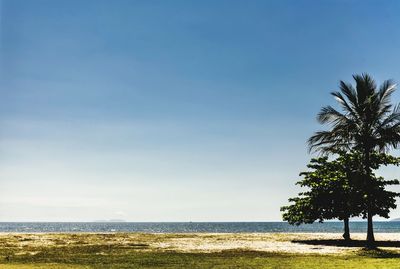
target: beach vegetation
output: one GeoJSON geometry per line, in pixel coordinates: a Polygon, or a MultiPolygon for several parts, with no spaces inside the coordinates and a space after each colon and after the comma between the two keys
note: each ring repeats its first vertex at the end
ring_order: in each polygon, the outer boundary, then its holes
{"type": "Polygon", "coordinates": [[[375,240],[373,230],[373,217],[377,212],[376,208],[381,206],[375,202],[377,201],[376,192],[377,186],[382,186],[377,177],[374,177],[373,171],[375,168],[371,159],[374,152],[386,152],[392,148],[397,148],[400,142],[400,106],[392,104],[391,97],[396,89],[396,84],[389,80],[384,81],[379,88],[376,83],[370,75],[366,74],[360,75],[353,75],[355,86],[340,80],[340,91],[335,91],[331,93],[340,106],[339,110],[331,106],[323,107],[317,117],[318,122],[329,127],[327,130],[319,131],[309,138],[308,143],[310,151],[320,152],[327,155],[332,155],[339,151],[349,152],[354,150],[360,153],[362,166],[360,168],[359,173],[362,180],[361,186],[365,201],[364,206],[365,216],[367,219],[367,237],[368,247],[374,248],[375,244],[375,240]]]}
{"type": "MultiPolygon", "coordinates": [[[[308,166],[308,171],[299,174],[304,178],[295,184],[308,189],[298,194],[298,197],[288,199],[292,204],[282,207],[283,219],[293,225],[308,224],[316,221],[323,222],[324,220],[335,219],[343,220],[344,226],[344,231],[343,236],[345,240],[350,240],[350,234],[349,219],[352,217],[367,216],[366,205],[368,202],[364,188],[364,183],[360,167],[362,167],[362,154],[356,151],[347,153],[343,152],[337,152],[337,158],[329,161],[327,156],[312,159],[308,166]]],[[[400,194],[384,189],[388,185],[394,185],[399,184],[399,180],[387,180],[372,173],[373,183],[374,183],[373,190],[370,194],[373,200],[373,213],[382,217],[388,218],[390,210],[396,208],[396,198],[400,194]]],[[[374,152],[371,156],[371,163],[375,169],[381,165],[399,164],[400,159],[387,154],[374,152]]]]}

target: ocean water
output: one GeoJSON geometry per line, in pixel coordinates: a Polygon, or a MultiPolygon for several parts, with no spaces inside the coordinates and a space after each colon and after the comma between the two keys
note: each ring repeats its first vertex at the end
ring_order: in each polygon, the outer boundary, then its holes
{"type": "MultiPolygon", "coordinates": [[[[0,232],[24,232],[28,233],[49,232],[137,232],[160,233],[189,233],[193,232],[216,233],[230,233],[253,232],[261,233],[266,232],[326,232],[339,233],[343,232],[343,222],[332,222],[318,223],[296,226],[292,226],[285,222],[117,222],[119,223],[111,222],[0,222],[0,232]]],[[[400,232],[400,222],[374,222],[374,232],[389,233],[400,232]]],[[[367,222],[350,222],[350,232],[366,232],[367,222]]]]}

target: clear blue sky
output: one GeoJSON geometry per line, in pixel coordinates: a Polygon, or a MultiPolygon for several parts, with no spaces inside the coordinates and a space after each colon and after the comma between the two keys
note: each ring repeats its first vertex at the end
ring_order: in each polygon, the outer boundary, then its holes
{"type": "MultiPolygon", "coordinates": [[[[369,72],[379,82],[390,77],[400,82],[400,1],[232,1],[163,1],[106,1],[0,0],[0,221],[44,220],[57,221],[86,221],[117,218],[133,221],[255,221],[280,220],[279,207],[300,190],[293,185],[310,158],[305,141],[319,127],[314,118],[321,106],[334,103],[328,92],[337,89],[339,79],[350,81],[353,73],[369,72]]],[[[386,175],[398,175],[398,170],[387,170],[386,175]]]]}

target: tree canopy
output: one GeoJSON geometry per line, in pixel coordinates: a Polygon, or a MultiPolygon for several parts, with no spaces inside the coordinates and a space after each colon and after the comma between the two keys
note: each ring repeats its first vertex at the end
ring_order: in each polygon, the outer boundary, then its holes
{"type": "MultiPolygon", "coordinates": [[[[290,205],[282,207],[283,219],[291,224],[298,225],[305,223],[312,223],[316,221],[322,222],[329,219],[338,219],[344,221],[344,239],[350,239],[349,224],[349,218],[359,216],[366,218],[368,212],[366,205],[370,200],[373,201],[372,214],[388,218],[390,209],[396,208],[396,198],[399,194],[385,189],[385,186],[390,185],[399,184],[398,180],[386,180],[373,174],[372,175],[374,186],[370,188],[374,191],[367,191],[359,169],[362,167],[362,154],[356,151],[347,153],[343,151],[337,154],[337,158],[333,160],[329,160],[327,156],[312,159],[307,166],[309,170],[299,174],[304,178],[295,184],[308,189],[306,191],[299,193],[299,197],[289,198],[290,205]]],[[[371,156],[371,165],[376,169],[383,165],[399,165],[400,159],[387,154],[374,152],[371,156]]]]}
{"type": "Polygon", "coordinates": [[[364,182],[362,185],[365,193],[365,199],[366,215],[368,222],[367,236],[368,246],[374,247],[374,238],[372,217],[378,212],[376,203],[377,195],[380,189],[376,186],[382,183],[373,175],[374,166],[371,162],[371,155],[376,151],[381,152],[385,152],[391,148],[397,148],[400,142],[400,106],[391,104],[391,97],[397,86],[390,80],[386,80],[378,87],[370,75],[366,74],[361,75],[353,75],[356,86],[340,80],[340,91],[331,93],[339,104],[341,111],[329,106],[323,107],[318,115],[317,119],[321,124],[328,125],[329,129],[317,132],[309,138],[308,142],[310,150],[315,150],[327,154],[340,150],[345,151],[357,150],[361,153],[362,166],[359,171],[360,177],[364,182]]]}

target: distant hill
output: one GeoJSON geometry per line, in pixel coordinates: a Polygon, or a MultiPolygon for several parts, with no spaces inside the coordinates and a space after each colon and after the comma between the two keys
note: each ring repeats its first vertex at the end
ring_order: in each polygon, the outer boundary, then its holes
{"type": "Polygon", "coordinates": [[[396,218],[394,219],[389,220],[392,222],[400,222],[400,218],[396,218]]]}
{"type": "Polygon", "coordinates": [[[111,219],[109,220],[96,220],[92,222],[126,222],[126,220],[118,219],[111,219]]]}

